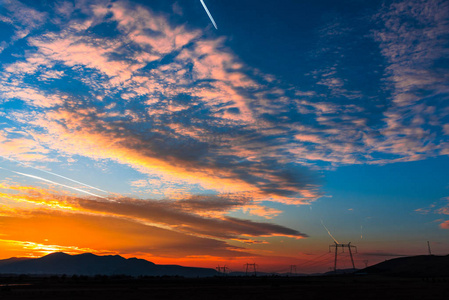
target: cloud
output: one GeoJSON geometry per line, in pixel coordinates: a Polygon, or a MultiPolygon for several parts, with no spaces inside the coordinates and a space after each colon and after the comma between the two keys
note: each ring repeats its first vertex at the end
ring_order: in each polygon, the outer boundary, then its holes
{"type": "Polygon", "coordinates": [[[444,154],[446,139],[441,134],[441,126],[448,113],[435,111],[437,102],[448,98],[447,81],[447,70],[443,68],[433,68],[438,62],[449,54],[447,45],[449,41],[445,32],[449,31],[448,13],[448,3],[444,1],[433,1],[428,3],[420,1],[405,1],[392,3],[379,13],[378,18],[383,24],[383,29],[374,32],[375,38],[379,42],[382,54],[389,63],[385,70],[386,79],[392,84],[392,103],[384,115],[384,120],[387,126],[380,131],[384,138],[379,141],[376,151],[390,153],[412,160],[417,160],[427,156],[444,154]]]}
{"type": "Polygon", "coordinates": [[[252,215],[263,217],[267,219],[271,219],[281,214],[282,212],[283,211],[272,208],[259,205],[247,205],[241,208],[244,212],[248,212],[251,216],[252,215]]]}
{"type": "Polygon", "coordinates": [[[440,227],[444,229],[449,229],[449,220],[448,220],[444,221],[444,222],[440,224],[440,227]]]}
{"type": "Polygon", "coordinates": [[[407,254],[394,253],[379,251],[375,252],[367,252],[359,253],[360,255],[367,256],[371,256],[388,257],[397,257],[410,256],[407,254]]]}
{"type": "Polygon", "coordinates": [[[21,3],[20,1],[14,0],[5,0],[1,2],[4,13],[0,17],[0,21],[8,24],[15,28],[16,34],[11,39],[12,42],[25,37],[33,30],[39,27],[45,23],[46,13],[41,12],[21,3]]]}
{"type": "MultiPolygon", "coordinates": [[[[417,3],[385,6],[376,17],[377,26],[370,36],[365,34],[353,41],[358,45],[376,42],[385,61],[385,71],[369,89],[356,89],[358,77],[345,73],[343,68],[349,55],[339,45],[342,39],[350,39],[356,29],[339,21],[321,30],[323,54],[335,51],[335,62],[323,61],[311,74],[316,83],[305,89],[289,85],[244,63],[228,46],[227,38],[207,36],[201,29],[176,23],[163,13],[153,11],[141,5],[123,1],[79,2],[54,6],[50,11],[55,21],[51,30],[33,31],[26,37],[28,49],[4,64],[0,77],[0,93],[5,103],[21,102],[23,106],[4,115],[24,128],[41,147],[64,156],[79,156],[114,162],[133,167],[151,180],[174,184],[149,185],[146,189],[168,196],[176,189],[189,193],[198,189],[223,193],[252,193],[257,201],[275,201],[291,204],[309,203],[320,197],[320,178],[313,169],[334,167],[343,164],[378,164],[415,160],[447,153],[448,144],[444,120],[449,112],[433,102],[446,97],[444,76],[438,76],[430,66],[445,56],[444,38],[444,2],[436,2],[423,11],[417,3]],[[405,22],[406,32],[396,24],[403,15],[418,20],[423,28],[413,28],[413,22],[405,22]]],[[[259,207],[246,211],[261,215],[276,215],[276,211],[259,207]]],[[[8,136],[12,143],[20,143],[23,139],[8,136]]]]}
{"type": "Polygon", "coordinates": [[[42,161],[46,160],[49,150],[41,145],[38,141],[34,140],[29,134],[20,130],[11,127],[7,126],[2,126],[2,132],[0,132],[0,156],[14,158],[18,159],[22,161],[33,161],[37,160],[42,161]]]}
{"type": "Polygon", "coordinates": [[[197,140],[189,136],[179,134],[161,124],[154,124],[155,130],[144,133],[135,134],[134,129],[140,125],[148,127],[153,121],[149,118],[139,123],[111,122],[99,118],[109,118],[108,113],[100,111],[94,107],[87,110],[74,107],[61,109],[51,113],[47,113],[45,119],[35,119],[34,123],[48,131],[45,135],[35,132],[34,137],[46,143],[48,147],[70,153],[99,158],[111,158],[146,172],[156,173],[160,172],[181,178],[186,181],[198,182],[209,188],[218,188],[215,183],[222,182],[224,188],[235,192],[244,191],[266,196],[292,197],[309,188],[313,188],[315,181],[314,175],[305,168],[293,164],[282,164],[269,156],[264,157],[259,154],[260,158],[252,161],[247,160],[238,153],[228,153],[227,142],[222,142],[218,145],[214,145],[215,141],[197,140]],[[224,151],[219,147],[226,147],[224,151]]]}
{"type": "MultiPolygon", "coordinates": [[[[2,239],[49,246],[56,245],[62,249],[73,248],[73,244],[79,249],[92,249],[97,252],[135,253],[139,252],[156,256],[181,257],[192,255],[206,255],[222,257],[234,257],[249,256],[242,249],[218,240],[191,236],[174,231],[138,223],[128,220],[106,216],[91,215],[73,212],[69,213],[42,210],[40,211],[19,211],[24,214],[12,215],[6,217],[0,216],[2,223],[2,228],[7,234],[2,239]],[[29,230],[22,230],[25,226],[29,230]]],[[[28,251],[34,253],[42,253],[42,246],[28,251]]]]}
{"type": "MultiPolygon", "coordinates": [[[[175,231],[195,236],[223,239],[238,239],[243,236],[251,237],[286,236],[297,238],[303,238],[307,235],[293,229],[274,224],[240,219],[231,217],[221,214],[213,214],[217,212],[223,212],[242,207],[251,203],[250,199],[234,197],[200,196],[194,196],[181,200],[161,200],[122,198],[111,199],[107,201],[100,201],[95,199],[58,195],[48,191],[36,188],[4,186],[7,191],[19,191],[19,194],[10,192],[0,194],[2,198],[39,205],[58,210],[58,209],[96,215],[116,217],[175,231]]],[[[247,209],[255,209],[254,205],[247,209]]]]}
{"type": "Polygon", "coordinates": [[[172,4],[172,9],[174,13],[178,15],[183,16],[183,10],[181,6],[180,6],[178,2],[176,2],[172,4]]]}
{"type": "MultiPolygon", "coordinates": [[[[26,53],[25,59],[5,65],[3,96],[7,99],[22,99],[31,107],[46,108],[33,115],[22,114],[20,118],[33,121],[33,136],[50,148],[68,154],[115,160],[144,172],[159,172],[160,176],[180,177],[187,183],[201,184],[204,188],[221,189],[237,192],[253,192],[267,199],[296,203],[307,201],[302,194],[316,188],[314,176],[307,169],[292,161],[280,162],[276,153],[283,151],[281,144],[274,136],[267,136],[253,125],[255,118],[250,101],[246,96],[247,91],[266,88],[243,72],[243,65],[236,56],[225,47],[223,39],[199,39],[201,31],[171,25],[163,15],[156,14],[145,8],[116,1],[108,6],[93,4],[88,19],[73,19],[63,29],[27,38],[36,51],[26,53]],[[86,89],[91,96],[70,94],[63,90],[50,94],[28,84],[18,85],[25,77],[38,74],[51,84],[64,81],[70,76],[82,89],[86,89]],[[88,35],[99,24],[115,25],[120,35],[103,37],[88,35]],[[156,68],[146,69],[149,64],[156,64],[156,68]],[[71,147],[75,144],[83,144],[83,147],[71,147]],[[103,91],[105,96],[95,96],[103,91]],[[131,49],[124,47],[131,44],[131,49]]],[[[72,10],[66,8],[64,14],[72,10]]]]}
{"type": "Polygon", "coordinates": [[[297,134],[299,147],[295,148],[294,153],[311,161],[329,162],[334,165],[367,163],[372,164],[381,164],[424,159],[428,157],[447,154],[447,137],[444,137],[444,125],[447,121],[447,104],[448,94],[447,81],[448,73],[442,62],[447,58],[449,41],[445,33],[449,28],[446,1],[434,1],[430,4],[420,1],[398,1],[382,6],[376,15],[362,15],[355,26],[346,18],[337,15],[319,31],[321,39],[316,51],[311,57],[317,68],[306,75],[316,82],[315,93],[296,93],[300,98],[297,105],[301,118],[307,120],[307,124],[301,124],[302,132],[297,134]],[[370,62],[366,61],[365,51],[370,52],[370,62]],[[373,50],[379,47],[379,58],[373,50]],[[353,108],[343,113],[344,106],[353,108]]]}
{"type": "Polygon", "coordinates": [[[0,243],[3,247],[8,248],[13,252],[17,252],[21,253],[20,257],[39,257],[55,252],[63,252],[74,255],[72,254],[93,253],[99,255],[107,255],[118,254],[115,252],[97,250],[89,248],[82,248],[75,246],[64,246],[32,242],[28,241],[24,241],[10,240],[0,239],[0,243]]]}
{"type": "MultiPolygon", "coordinates": [[[[416,209],[415,211],[421,214],[434,214],[445,215],[449,215],[449,197],[442,197],[439,202],[438,200],[437,202],[433,203],[427,207],[421,208],[416,209]]],[[[444,221],[441,219],[438,219],[433,222],[439,222],[443,221],[443,222],[444,223],[440,223],[440,227],[444,229],[449,229],[449,221],[444,221]]]]}

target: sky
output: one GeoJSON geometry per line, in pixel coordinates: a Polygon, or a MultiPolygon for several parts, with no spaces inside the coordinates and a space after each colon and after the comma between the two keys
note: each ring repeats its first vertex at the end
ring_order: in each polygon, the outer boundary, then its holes
{"type": "MultiPolygon", "coordinates": [[[[288,272],[293,264],[299,273],[325,272],[334,267],[329,245],[350,243],[358,248],[354,258],[357,269],[399,256],[429,254],[449,254],[449,2],[436,0],[383,1],[329,0],[300,1],[204,0],[216,26],[199,0],[110,1],[106,0],[54,1],[0,0],[0,260],[14,256],[37,257],[56,251],[145,258],[156,263],[207,267],[226,266],[233,271],[243,271],[245,263],[256,263],[261,272],[288,272]]],[[[351,268],[348,250],[338,255],[338,268],[351,268]]]]}

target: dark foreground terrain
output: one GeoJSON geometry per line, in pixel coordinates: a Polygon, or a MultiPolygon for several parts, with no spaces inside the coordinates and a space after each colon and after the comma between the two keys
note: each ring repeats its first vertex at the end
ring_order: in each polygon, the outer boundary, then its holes
{"type": "Polygon", "coordinates": [[[92,277],[74,276],[30,277],[26,276],[0,277],[0,299],[93,299],[97,300],[108,299],[175,299],[179,300],[192,299],[318,299],[443,299],[449,299],[449,278],[416,278],[382,277],[375,275],[353,275],[349,276],[293,277],[220,277],[191,279],[167,277],[144,278],[112,277],[100,276],[92,277]]]}

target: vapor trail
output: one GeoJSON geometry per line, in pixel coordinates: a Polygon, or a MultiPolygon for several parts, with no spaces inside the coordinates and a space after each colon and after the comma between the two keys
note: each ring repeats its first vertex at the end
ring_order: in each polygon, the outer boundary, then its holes
{"type": "Polygon", "coordinates": [[[329,230],[324,224],[323,220],[321,218],[321,223],[327,232],[328,232],[329,236],[333,239],[336,244],[339,244],[337,240],[333,237],[329,230]]]}
{"type": "Polygon", "coordinates": [[[216,29],[218,30],[217,26],[212,16],[203,0],[200,0],[200,1],[204,8],[206,12],[209,17],[215,28],[216,29]]]}
{"type": "Polygon", "coordinates": [[[28,164],[0,155],[0,157],[20,164],[34,169],[40,171],[62,178],[87,187],[103,192],[108,193],[107,191],[100,189],[95,187],[78,181],[61,175],[48,171],[34,167],[28,164]]]}
{"type": "Polygon", "coordinates": [[[35,179],[50,183],[64,187],[81,192],[87,194],[104,199],[109,200],[108,198],[89,192],[81,189],[70,186],[56,182],[37,176],[29,174],[18,172],[1,167],[0,168],[1,169],[3,169],[19,175],[35,179]]]}

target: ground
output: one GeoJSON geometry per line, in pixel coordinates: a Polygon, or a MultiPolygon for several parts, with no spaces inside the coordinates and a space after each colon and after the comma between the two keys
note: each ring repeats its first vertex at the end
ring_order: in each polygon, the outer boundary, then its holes
{"type": "Polygon", "coordinates": [[[0,299],[93,299],[97,300],[108,299],[228,299],[236,300],[245,299],[322,299],[326,298],[353,299],[449,299],[449,278],[403,278],[364,276],[314,277],[260,277],[256,278],[246,277],[193,279],[173,278],[146,278],[134,279],[117,277],[113,278],[100,276],[93,278],[56,276],[44,278],[23,277],[1,277],[0,299]]]}

